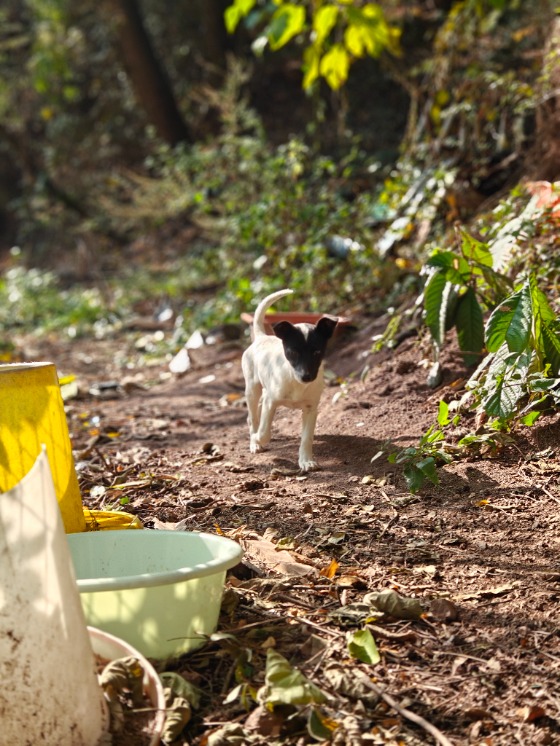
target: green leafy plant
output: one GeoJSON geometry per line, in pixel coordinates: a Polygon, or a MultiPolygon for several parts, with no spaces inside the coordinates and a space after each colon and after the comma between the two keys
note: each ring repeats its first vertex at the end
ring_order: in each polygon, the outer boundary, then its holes
{"type": "Polygon", "coordinates": [[[260,6],[256,0],[235,0],[226,10],[224,15],[226,27],[229,33],[233,33],[241,20],[245,19],[248,28],[263,27],[253,44],[254,53],[261,54],[267,46],[273,51],[280,49],[296,37],[305,35],[308,40],[303,52],[303,88],[308,89],[320,78],[324,78],[332,90],[338,90],[347,80],[351,64],[356,60],[367,56],[378,57],[386,50],[398,55],[400,31],[398,27],[389,23],[381,6],[377,3],[331,2],[308,3],[280,0],[260,6]]]}
{"type": "Polygon", "coordinates": [[[450,406],[442,400],[439,405],[438,427],[432,426],[421,437],[418,444],[389,454],[388,461],[402,466],[409,491],[415,494],[427,481],[438,484],[437,465],[447,463],[459,454],[494,455],[513,440],[508,433],[516,423],[532,426],[544,409],[560,406],[560,320],[539,285],[535,273],[531,271],[524,282],[495,306],[486,323],[482,325],[482,309],[472,287],[465,283],[482,277],[496,297],[505,287],[505,278],[492,270],[488,263],[490,255],[482,244],[463,233],[463,250],[472,251],[469,261],[448,252],[437,252],[431,260],[436,270],[431,276],[425,302],[430,314],[426,316],[436,344],[443,342],[443,333],[450,317],[457,324],[459,343],[466,354],[471,356],[474,339],[477,351],[486,349],[487,354],[467,383],[467,393],[459,403],[459,409],[468,407],[485,413],[490,421],[483,429],[465,436],[452,446],[446,442],[444,428],[459,423],[459,413],[450,418],[450,406]],[[466,302],[468,313],[458,312],[461,302],[466,302]],[[462,295],[457,289],[466,286],[462,295]],[[476,337],[469,325],[475,327],[476,337]]]}
{"type": "Polygon", "coordinates": [[[423,303],[426,323],[431,333],[437,361],[448,330],[454,327],[466,364],[470,365],[479,361],[484,347],[484,330],[483,313],[504,298],[511,289],[509,278],[493,269],[494,257],[488,244],[477,240],[465,231],[460,231],[459,252],[436,250],[427,262],[428,277],[423,294],[423,303]]]}
{"type": "MultiPolygon", "coordinates": [[[[187,209],[192,220],[205,231],[213,246],[201,245],[199,256],[207,277],[225,290],[213,299],[211,309],[197,308],[197,321],[206,324],[221,320],[238,320],[240,311],[250,306],[254,299],[283,285],[291,286],[310,310],[325,310],[328,304],[344,305],[349,300],[372,298],[371,288],[383,284],[388,289],[392,288],[396,269],[385,266],[375,251],[367,221],[374,196],[367,192],[349,200],[342,187],[359,171],[369,167],[371,160],[357,147],[338,160],[317,153],[298,137],[278,146],[269,145],[256,121],[242,134],[231,120],[227,128],[211,145],[172,148],[164,147],[147,162],[153,175],[149,178],[119,179],[117,192],[106,210],[122,225],[125,220],[132,230],[155,219],[180,217],[187,209]]],[[[198,252],[191,250],[185,262],[191,265],[198,252]]]]}
{"type": "Polygon", "coordinates": [[[474,395],[476,405],[490,417],[505,425],[516,419],[527,425],[533,424],[539,414],[538,407],[550,399],[556,406],[560,401],[559,391],[560,380],[560,322],[543,291],[539,287],[534,273],[530,273],[524,283],[495,308],[488,320],[485,330],[485,338],[488,355],[470,380],[468,386],[474,395]]]}
{"type": "Polygon", "coordinates": [[[427,480],[434,484],[439,484],[439,478],[437,472],[437,465],[451,462],[452,458],[446,443],[443,428],[450,424],[458,424],[458,414],[450,420],[448,404],[441,400],[439,404],[438,423],[439,427],[431,426],[421,437],[417,445],[408,447],[401,450],[392,452],[388,456],[389,462],[403,467],[403,472],[409,491],[414,494],[420,490],[427,480]]]}

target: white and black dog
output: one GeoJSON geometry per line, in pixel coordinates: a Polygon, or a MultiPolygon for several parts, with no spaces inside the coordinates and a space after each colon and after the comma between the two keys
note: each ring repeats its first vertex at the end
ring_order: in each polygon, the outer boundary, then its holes
{"type": "Polygon", "coordinates": [[[265,332],[265,313],[269,306],[279,299],[294,292],[286,288],[268,296],[260,302],[255,312],[253,322],[253,343],[243,354],[242,365],[246,385],[245,392],[249,412],[250,446],[251,453],[259,452],[270,443],[272,422],[277,408],[283,406],[302,410],[302,434],[299,452],[299,467],[304,472],[318,468],[312,457],[312,445],[319,401],[324,385],[322,364],[328,341],[334,332],[337,322],[335,317],[323,316],[316,325],[305,323],[293,324],[287,321],[281,321],[273,326],[274,337],[265,332]]]}

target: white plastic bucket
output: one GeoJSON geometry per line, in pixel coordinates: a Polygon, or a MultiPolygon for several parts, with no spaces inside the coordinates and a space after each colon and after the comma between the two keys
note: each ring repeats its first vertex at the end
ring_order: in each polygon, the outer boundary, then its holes
{"type": "Polygon", "coordinates": [[[157,658],[177,656],[200,646],[217,625],[226,571],[239,562],[242,551],[237,543],[226,538],[204,533],[144,530],[140,531],[111,531],[67,535],[74,564],[83,607],[88,623],[126,640],[146,656],[157,658]]]}
{"type": "Polygon", "coordinates": [[[15,746],[44,743],[62,746],[94,746],[107,728],[107,715],[102,692],[95,675],[94,655],[91,647],[47,457],[43,451],[28,474],[10,490],[0,495],[0,654],[0,718],[1,742],[15,746]]]}

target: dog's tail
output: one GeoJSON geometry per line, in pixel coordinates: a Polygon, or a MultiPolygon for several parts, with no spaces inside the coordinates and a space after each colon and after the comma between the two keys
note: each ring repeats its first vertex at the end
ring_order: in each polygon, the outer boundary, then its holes
{"type": "Polygon", "coordinates": [[[283,289],[268,296],[259,303],[255,312],[253,319],[253,334],[254,338],[260,335],[266,334],[265,325],[265,318],[266,310],[277,300],[285,296],[293,293],[293,290],[289,289],[283,289]]]}

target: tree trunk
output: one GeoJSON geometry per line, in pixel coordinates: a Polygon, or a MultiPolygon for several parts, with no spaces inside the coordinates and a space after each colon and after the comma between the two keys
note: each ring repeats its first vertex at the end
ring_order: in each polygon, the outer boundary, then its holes
{"type": "Polygon", "coordinates": [[[232,37],[228,37],[223,18],[224,11],[230,3],[230,0],[199,0],[198,4],[201,22],[201,49],[206,60],[216,67],[217,70],[223,72],[226,66],[225,53],[228,48],[231,44],[232,37]]]}
{"type": "Polygon", "coordinates": [[[116,12],[116,25],[123,62],[138,101],[145,111],[150,121],[154,125],[159,136],[172,146],[183,141],[192,142],[191,135],[177,105],[167,76],[156,56],[145,27],[136,0],[112,0],[111,5],[116,12]]]}
{"type": "Polygon", "coordinates": [[[551,30],[545,50],[543,66],[543,84],[541,94],[541,100],[537,110],[537,161],[534,165],[536,178],[552,181],[560,180],[560,17],[553,21],[551,30]]]}

